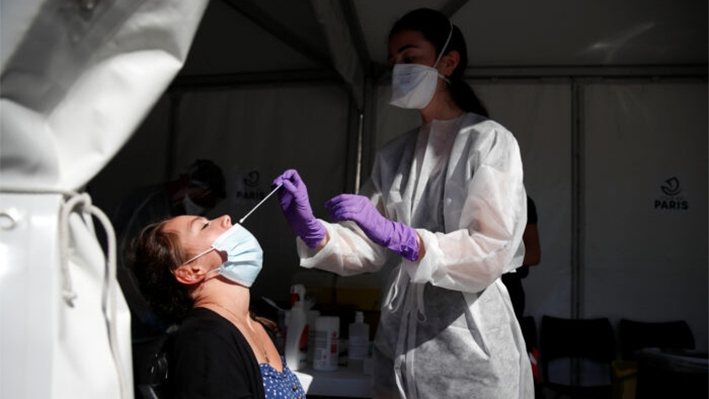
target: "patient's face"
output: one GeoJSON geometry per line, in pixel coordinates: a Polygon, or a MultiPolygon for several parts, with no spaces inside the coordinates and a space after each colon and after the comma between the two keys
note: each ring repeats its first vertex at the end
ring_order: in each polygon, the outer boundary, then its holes
{"type": "MultiPolygon", "coordinates": [[[[232,226],[230,217],[226,215],[210,220],[200,216],[185,215],[175,217],[167,222],[164,227],[164,231],[168,232],[172,232],[178,235],[181,245],[185,251],[188,259],[189,259],[209,249],[215,240],[232,226]]],[[[218,264],[223,262],[221,255],[215,251],[202,257],[210,260],[218,264]]]]}

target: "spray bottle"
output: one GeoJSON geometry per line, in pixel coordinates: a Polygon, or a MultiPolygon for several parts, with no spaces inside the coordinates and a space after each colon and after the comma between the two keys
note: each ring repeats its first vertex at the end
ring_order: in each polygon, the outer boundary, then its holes
{"type": "Polygon", "coordinates": [[[301,284],[297,284],[292,286],[290,290],[292,306],[286,332],[286,336],[285,357],[286,363],[291,370],[297,370],[304,369],[307,364],[308,328],[307,319],[307,315],[305,307],[305,287],[301,284]]]}

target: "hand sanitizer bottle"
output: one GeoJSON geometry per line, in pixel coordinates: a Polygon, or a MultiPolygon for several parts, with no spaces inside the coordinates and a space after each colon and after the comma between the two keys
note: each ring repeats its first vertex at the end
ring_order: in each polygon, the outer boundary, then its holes
{"type": "Polygon", "coordinates": [[[369,325],[364,323],[364,319],[363,312],[357,310],[355,317],[355,322],[349,325],[348,360],[348,368],[358,372],[363,372],[363,368],[364,360],[368,357],[369,347],[369,325]]]}

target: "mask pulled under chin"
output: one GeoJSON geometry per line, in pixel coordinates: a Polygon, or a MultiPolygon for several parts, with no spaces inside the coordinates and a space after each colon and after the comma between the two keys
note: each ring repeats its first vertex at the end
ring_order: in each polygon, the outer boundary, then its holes
{"type": "Polygon", "coordinates": [[[235,224],[228,230],[218,237],[214,242],[211,249],[206,251],[194,258],[190,259],[191,261],[213,250],[222,251],[227,254],[227,260],[218,268],[208,273],[216,273],[236,283],[243,285],[251,288],[262,268],[263,252],[257,240],[249,231],[239,224],[235,224]]]}

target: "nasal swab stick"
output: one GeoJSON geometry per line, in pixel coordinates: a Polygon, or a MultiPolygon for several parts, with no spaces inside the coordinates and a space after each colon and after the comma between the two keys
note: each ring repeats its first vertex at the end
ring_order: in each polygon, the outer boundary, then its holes
{"type": "Polygon", "coordinates": [[[243,217],[239,220],[239,224],[243,224],[243,221],[252,213],[262,204],[284,184],[282,183],[277,186],[267,195],[255,206],[243,217]]]}

